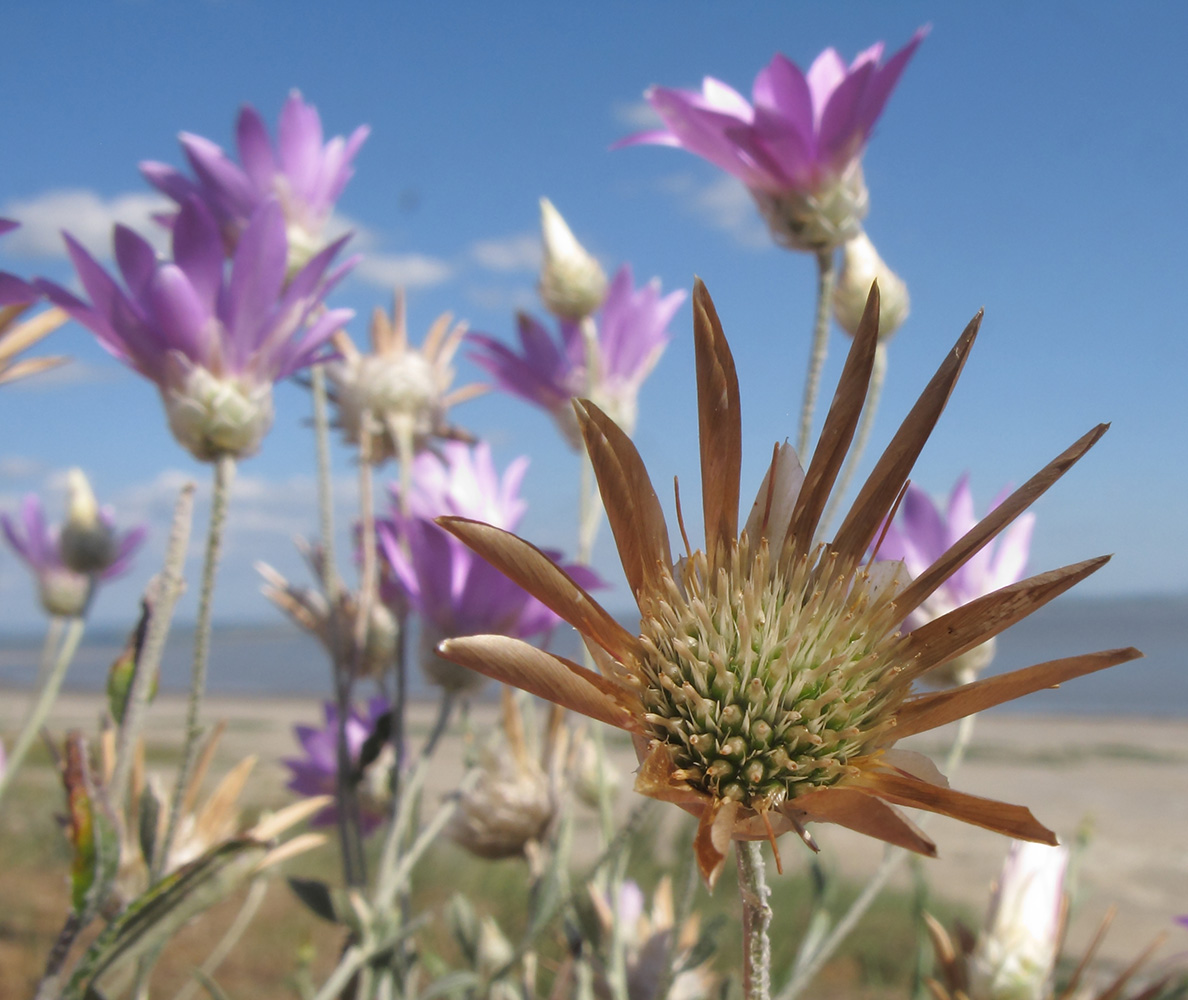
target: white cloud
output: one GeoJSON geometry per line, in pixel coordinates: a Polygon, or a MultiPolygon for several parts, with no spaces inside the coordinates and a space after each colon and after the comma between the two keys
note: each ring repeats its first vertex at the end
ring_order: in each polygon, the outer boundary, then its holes
{"type": "Polygon", "coordinates": [[[46,469],[45,463],[40,459],[15,454],[0,456],[0,480],[15,480],[30,479],[41,475],[46,469]]]}
{"type": "Polygon", "coordinates": [[[0,211],[0,215],[21,222],[21,227],[7,235],[4,246],[5,252],[14,256],[47,257],[64,257],[66,253],[60,231],[67,230],[95,256],[102,259],[110,258],[113,225],[118,222],[133,228],[161,250],[166,246],[168,234],[164,228],[152,220],[152,214],[168,209],[173,203],[154,193],[126,193],[107,198],[87,189],[65,189],[45,192],[30,199],[8,201],[0,211]]]}
{"type": "Polygon", "coordinates": [[[730,175],[721,175],[707,183],[700,182],[689,174],[672,174],[660,181],[661,190],[685,202],[693,214],[699,217],[709,226],[727,233],[740,245],[752,249],[762,249],[772,246],[771,237],[756,208],[750,194],[743,183],[730,175]]]}
{"type": "Polygon", "coordinates": [[[635,102],[615,104],[612,111],[615,120],[627,127],[639,131],[653,130],[664,127],[663,121],[650,104],[645,100],[641,100],[635,102]]]}
{"type": "Polygon", "coordinates": [[[352,273],[365,282],[389,290],[396,287],[407,288],[423,288],[442,284],[454,276],[454,267],[448,262],[440,258],[418,253],[400,254],[373,254],[366,254],[352,273]]]}
{"type": "Polygon", "coordinates": [[[541,247],[539,234],[535,232],[523,232],[503,238],[477,241],[472,244],[469,252],[472,259],[480,266],[490,271],[503,272],[538,272],[541,262],[541,247]]]}

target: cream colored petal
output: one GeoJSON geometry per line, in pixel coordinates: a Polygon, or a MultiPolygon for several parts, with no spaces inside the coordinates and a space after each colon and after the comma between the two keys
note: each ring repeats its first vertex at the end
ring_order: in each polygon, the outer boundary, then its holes
{"type": "Polygon", "coordinates": [[[902,655],[911,665],[902,677],[911,680],[947,662],[987,640],[1028,615],[1094,572],[1110,560],[1108,555],[1043,573],[1000,589],[957,608],[910,632],[904,639],[902,655]]]}
{"type": "Polygon", "coordinates": [[[793,514],[789,534],[794,544],[784,551],[806,552],[811,548],[818,523],[852,440],[866,399],[878,341],[879,294],[877,284],[872,285],[865,312],[854,337],[836,390],[817,445],[813,452],[793,514]]]}
{"type": "Polygon", "coordinates": [[[446,658],[494,679],[524,690],[586,716],[626,730],[637,729],[638,725],[631,711],[622,703],[623,694],[609,681],[575,663],[545,652],[516,639],[504,636],[486,635],[447,639],[438,646],[438,653],[446,658]]]}
{"type": "Polygon", "coordinates": [[[744,530],[752,545],[756,545],[760,537],[768,538],[770,549],[776,554],[781,551],[788,529],[796,500],[804,480],[804,472],[794,449],[786,440],[783,445],[777,447],[747,519],[744,530]]]}
{"type": "Polygon", "coordinates": [[[70,359],[60,356],[33,358],[20,361],[0,371],[0,384],[5,384],[38,374],[66,364],[70,359]]]}
{"type": "Polygon", "coordinates": [[[975,554],[1025,510],[1066,472],[1098,441],[1108,428],[1109,424],[1100,424],[1077,441],[1015,491],[952,546],[908,587],[896,603],[905,617],[918,607],[975,554]]]}
{"type": "Polygon", "coordinates": [[[1050,661],[907,701],[897,710],[897,723],[890,735],[897,739],[936,728],[948,723],[1045,688],[1052,688],[1068,680],[1138,658],[1144,654],[1131,647],[1087,654],[1050,661]]]}
{"type": "Polygon", "coordinates": [[[874,795],[855,788],[836,786],[805,793],[786,803],[785,808],[803,812],[811,820],[828,822],[929,857],[936,857],[936,845],[898,810],[874,795]]]}
{"type": "MultiPolygon", "coordinates": [[[[56,307],[45,310],[20,324],[0,337],[0,364],[24,350],[32,346],[51,332],[61,327],[69,317],[67,313],[56,307]]],[[[17,306],[15,312],[7,314],[14,317],[24,310],[25,306],[17,306]]]]}
{"type": "Polygon", "coordinates": [[[275,812],[265,815],[248,831],[246,835],[263,842],[271,841],[285,831],[320,811],[333,803],[333,796],[321,795],[300,800],[275,812]]]}
{"type": "Polygon", "coordinates": [[[582,633],[590,637],[619,660],[639,659],[639,642],[560,568],[540,550],[511,533],[484,523],[457,517],[442,517],[435,522],[461,540],[582,633]]]}
{"type": "Polygon", "coordinates": [[[656,592],[661,588],[663,578],[671,574],[672,560],[666,523],[662,509],[643,462],[630,439],[614,421],[587,399],[574,402],[574,409],[598,483],[604,506],[629,585],[637,597],[645,591],[656,592]]]}
{"type": "Polygon", "coordinates": [[[981,323],[983,314],[980,310],[967,326],[889,443],[860,491],[834,539],[833,548],[844,556],[859,558],[872,543],[881,524],[888,515],[911,471],[918,456],[946,405],[952,390],[963,368],[981,323]]]}
{"type": "Polygon", "coordinates": [[[195,819],[195,835],[203,845],[211,845],[233,832],[238,813],[238,800],[258,759],[257,755],[250,755],[238,763],[218,784],[195,819]]]}
{"type": "Polygon", "coordinates": [[[737,540],[741,460],[741,406],[735,365],[711,297],[701,279],[694,279],[693,309],[703,509],[707,553],[712,571],[723,565],[737,540]]]}

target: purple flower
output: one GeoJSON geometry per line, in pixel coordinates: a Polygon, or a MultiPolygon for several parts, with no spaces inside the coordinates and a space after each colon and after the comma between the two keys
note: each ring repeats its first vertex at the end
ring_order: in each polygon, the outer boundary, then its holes
{"type": "MultiPolygon", "coordinates": [[[[15,305],[22,305],[35,301],[39,296],[37,289],[29,283],[9,273],[0,271],[0,307],[15,305]]],[[[0,218],[0,236],[19,227],[19,223],[11,220],[0,218]]]]}
{"type": "Polygon", "coordinates": [[[218,145],[203,137],[183,132],[179,140],[195,176],[193,180],[167,164],[150,161],[141,164],[142,174],[152,185],[182,206],[194,196],[203,202],[220,227],[229,252],[233,252],[257,209],[270,199],[278,199],[284,212],[293,264],[301,265],[322,247],[322,234],[337,200],[354,171],[350,163],[370,132],[367,126],[359,126],[347,140],[339,136],[324,144],[321,120],[315,108],[303,101],[299,92],[293,90],[280,113],[275,147],[259,112],[245,104],[237,119],[236,136],[240,165],[232,161],[218,145]]]}
{"type": "Polygon", "coordinates": [[[589,397],[628,433],[634,429],[639,389],[658,361],[669,340],[667,326],[687,295],[683,289],[661,296],[659,278],[635,289],[630,265],[623,265],[616,274],[596,319],[596,334],[589,344],[579,323],[561,321],[559,344],[536,319],[523,313],[518,318],[520,353],[484,334],[469,335],[478,348],[470,357],[495,378],[497,387],[545,409],[554,419],[573,448],[578,449],[580,442],[570,402],[573,397],[589,397]],[[587,365],[592,355],[593,369],[587,365]]]}
{"type": "Polygon", "coordinates": [[[272,383],[312,363],[335,330],[354,314],[349,310],[320,310],[324,297],[350,266],[349,262],[327,277],[326,271],[345,238],[322,250],[288,281],[284,215],[276,199],[258,205],[227,268],[216,221],[201,200],[189,198],[176,217],[172,234],[173,260],[159,261],[148,242],[126,227],[116,226],[113,243],[126,291],[67,233],[66,244],[90,303],[46,280],[39,284],[52,300],[93,332],[108,351],[158,385],[173,434],[199,460],[213,460],[223,454],[252,455],[272,422],[272,383]]]}
{"type": "MultiPolygon", "coordinates": [[[[303,796],[334,795],[337,787],[337,709],[333,702],[324,702],[325,725],[321,727],[298,725],[294,731],[303,751],[303,756],[284,760],[291,773],[286,787],[303,796]]],[[[387,773],[383,754],[365,770],[359,787],[360,823],[364,834],[373,831],[388,815],[387,773]]],[[[390,707],[383,697],[369,699],[364,713],[352,707],[344,731],[352,765],[358,766],[363,744],[375,731],[379,719],[390,707]]],[[[310,822],[315,825],[332,825],[338,814],[333,804],[319,812],[310,822]]]]}
{"type": "MultiPolygon", "coordinates": [[[[914,486],[909,486],[902,506],[901,515],[888,529],[878,551],[879,559],[901,560],[911,577],[916,577],[930,566],[954,543],[975,526],[979,519],[975,515],[968,474],[964,474],[956,483],[948,499],[946,512],[942,513],[925,492],[914,486]]],[[[977,598],[1023,579],[1035,518],[1034,513],[1025,513],[992,542],[975,554],[905,621],[904,628],[909,631],[977,598]]],[[[976,672],[988,663],[994,651],[990,648],[978,647],[965,656],[973,658],[957,667],[968,666],[976,672]]],[[[993,500],[989,509],[997,507],[1011,491],[1008,486],[993,500]]]]}
{"type": "MultiPolygon", "coordinates": [[[[549,632],[560,620],[558,616],[434,522],[436,516],[455,515],[479,520],[512,531],[527,507],[517,493],[529,460],[524,457],[512,461],[501,478],[495,469],[488,444],[445,443],[442,459],[428,451],[414,460],[406,514],[400,511],[400,489],[392,487],[394,507],[390,518],[377,523],[380,547],[390,570],[388,599],[413,608],[420,616],[421,662],[430,680],[448,689],[463,690],[482,684],[482,676],[437,657],[436,643],[448,637],[493,633],[528,639],[549,632]]],[[[580,564],[561,566],[585,588],[601,583],[593,572],[580,564]]],[[[558,560],[561,554],[550,552],[549,557],[558,560]]]]}
{"type": "Polygon", "coordinates": [[[856,234],[858,223],[865,214],[867,197],[860,166],[860,156],[888,99],[906,65],[928,30],[922,27],[902,49],[884,63],[882,41],[859,54],[848,68],[834,48],[821,52],[806,74],[780,53],[755,78],[751,102],[724,82],[706,76],[700,93],[653,86],[645,96],[667,127],[627,137],[618,146],[648,143],[680,147],[702,157],[741,180],[753,194],[778,241],[795,249],[829,250],[856,234]]]}
{"type": "Polygon", "coordinates": [[[46,522],[40,498],[30,493],[22,502],[19,519],[0,513],[0,527],[14,551],[28,565],[37,582],[40,602],[50,616],[80,616],[86,612],[97,582],[113,579],[127,571],[134,553],[144,541],[147,528],[139,526],[122,533],[115,531],[113,513],[110,507],[95,508],[94,521],[89,527],[78,523],[73,509],[69,519],[60,527],[51,527],[46,522]],[[88,571],[80,571],[77,552],[85,548],[88,571]],[[81,546],[76,542],[83,530],[87,531],[91,545],[81,546]],[[67,537],[76,541],[72,547],[62,544],[67,537]],[[107,544],[95,544],[100,539],[107,544]]]}

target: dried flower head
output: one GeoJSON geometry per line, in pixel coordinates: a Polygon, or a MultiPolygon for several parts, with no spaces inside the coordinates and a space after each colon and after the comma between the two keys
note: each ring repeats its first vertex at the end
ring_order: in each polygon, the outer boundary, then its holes
{"type": "Polygon", "coordinates": [[[778,244],[812,253],[832,250],[857,234],[869,204],[861,166],[862,151],[899,78],[928,29],[920,29],[901,50],[884,63],[882,41],[859,54],[848,67],[832,47],[821,53],[806,73],[780,53],[755,78],[751,102],[722,81],[706,76],[700,93],[653,86],[645,95],[667,128],[636,134],[616,144],[620,146],[648,143],[685,148],[744,181],[778,244]]]}
{"type": "MultiPolygon", "coordinates": [[[[55,308],[44,311],[23,322],[17,322],[40,298],[41,294],[34,285],[14,275],[0,271],[0,385],[64,364],[67,359],[62,357],[42,357],[13,362],[16,355],[32,346],[64,323],[69,318],[62,310],[55,308]]],[[[18,222],[0,218],[0,236],[18,227],[18,222]]]]}
{"type": "MultiPolygon", "coordinates": [[[[334,602],[320,589],[291,583],[270,565],[257,561],[256,569],[264,579],[263,594],[295,623],[318,639],[336,666],[357,672],[357,676],[379,677],[384,675],[396,661],[401,624],[391,609],[377,600],[371,603],[362,650],[355,645],[356,623],[359,610],[357,595],[340,585],[334,602]]],[[[317,580],[322,580],[323,553],[320,546],[312,546],[302,538],[296,538],[295,543],[317,580]]]]}
{"type": "Polygon", "coordinates": [[[349,443],[359,446],[365,427],[369,432],[370,460],[377,465],[394,456],[405,466],[418,453],[443,440],[471,440],[470,435],[448,422],[449,408],[486,392],[486,387],[476,382],[451,391],[455,373],[451,362],[467,330],[464,323],[453,324],[449,312],[437,318],[420,349],[409,345],[404,294],[397,292],[390,319],[381,309],[374,310],[370,330],[372,352],[363,355],[344,331],[339,331],[332,340],[343,359],[326,365],[330,395],[337,408],[337,423],[349,443]]]}
{"type": "Polygon", "coordinates": [[[475,855],[489,859],[526,856],[530,860],[556,815],[559,793],[558,784],[568,742],[568,734],[563,722],[563,714],[554,706],[538,760],[533,756],[526,737],[522,713],[514,693],[504,686],[501,693],[502,722],[498,745],[488,745],[482,748],[478,780],[462,793],[448,831],[452,839],[475,855]]]}
{"type": "Polygon", "coordinates": [[[1141,655],[1130,649],[1070,657],[929,696],[913,693],[913,681],[1001,631],[1105,564],[1104,557],[1045,573],[987,595],[904,635],[899,624],[1078,459],[1106,429],[1098,426],[1024,485],[910,583],[901,563],[865,563],[865,554],[898,497],[966,359],[981,317],[968,326],[880,458],[834,537],[818,539],[818,525],[861,415],[878,341],[878,293],[873,289],[811,463],[804,472],[790,446],[777,447],[740,536],[741,407],[734,363],[709,295],[698,282],[694,306],[705,550],[693,550],[683,529],[685,556],[673,561],[665,518],[640,456],[622,430],[589,400],[575,406],[625,572],[641,615],[640,634],[632,635],[538,550],[510,533],[470,520],[443,517],[441,523],[581,631],[600,673],[505,637],[487,636],[448,640],[442,655],[631,733],[641,762],[636,790],[680,805],[701,818],[694,846],[703,877],[712,884],[720,871],[731,839],[766,839],[813,821],[834,822],[930,856],[936,848],[895,806],[920,807],[1024,839],[1055,842],[1027,809],[956,792],[924,755],[895,749],[897,741],[1046,686],[1141,655]]]}
{"type": "Polygon", "coordinates": [[[607,292],[607,278],[599,262],[579,243],[562,216],[546,197],[540,200],[543,258],[538,289],[542,302],[552,314],[563,320],[578,322],[596,311],[605,299],[607,292]]]}

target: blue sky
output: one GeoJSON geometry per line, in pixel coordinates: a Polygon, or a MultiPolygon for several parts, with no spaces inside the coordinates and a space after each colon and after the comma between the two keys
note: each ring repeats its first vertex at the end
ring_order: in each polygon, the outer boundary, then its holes
{"type": "MultiPolygon", "coordinates": [[[[447,308],[479,330],[511,338],[515,308],[534,308],[538,197],[548,195],[609,270],[629,260],[639,280],[658,274],[666,290],[706,280],[737,356],[744,408],[744,493],[754,491],[773,441],[794,434],[813,305],[813,261],[771,246],[743,188],[692,155],[662,148],[607,149],[643,122],[641,93],[652,82],[693,88],[709,73],[748,93],[755,73],[779,50],[804,66],[831,44],[848,59],[878,38],[897,49],[921,23],[933,26],[890,102],[864,159],[872,206],[866,229],[911,291],[914,312],[891,346],[889,377],[868,466],[967,320],[984,305],[984,332],[953,400],[913,479],[936,496],[968,469],[979,504],[1027,476],[1100,419],[1114,422],[1104,441],[1039,504],[1031,567],[1038,570],[1112,551],[1115,559],[1081,593],[1188,592],[1185,526],[1188,341],[1181,309],[1188,216],[1188,73],[1182,55],[1188,9],[1179,4],[1017,3],[790,3],[440,4],[229,2],[20,4],[6,12],[7,51],[0,67],[6,152],[0,171],[0,213],[26,225],[0,243],[0,268],[70,280],[56,231],[66,226],[100,252],[114,218],[145,228],[155,200],[135,169],[142,158],[180,162],[176,132],[191,130],[228,146],[238,105],[252,102],[270,123],[293,86],[319,107],[328,134],[345,134],[364,121],[373,127],[339,207],[368,258],[334,300],[360,311],[351,333],[361,340],[365,316],[405,283],[415,338],[447,308]]],[[[0,392],[0,506],[11,511],[30,488],[60,510],[63,470],[81,464],[124,522],[149,520],[154,536],[133,573],[99,597],[96,619],[120,622],[161,557],[168,513],[179,483],[210,476],[169,438],[154,389],[99,350],[87,332],[72,324],[47,341],[45,351],[72,355],[69,369],[0,392]]],[[[242,464],[217,610],[222,620],[272,619],[250,566],[263,558],[294,578],[302,572],[288,537],[314,531],[311,434],[305,390],[281,386],[275,426],[260,455],[242,464]]],[[[501,463],[528,451],[526,536],[572,551],[578,463],[539,411],[494,394],[457,409],[458,421],[490,438],[501,463]]],[[[689,305],[673,321],[673,342],[641,395],[637,442],[657,484],[678,473],[694,497],[697,471],[689,305]]],[[[20,564],[0,554],[0,629],[35,627],[38,613],[20,564]]],[[[354,496],[350,455],[336,451],[342,521],[354,496]]],[[[595,560],[610,580],[621,579],[605,530],[595,560]]],[[[831,390],[846,344],[835,334],[825,384],[831,390]]]]}

